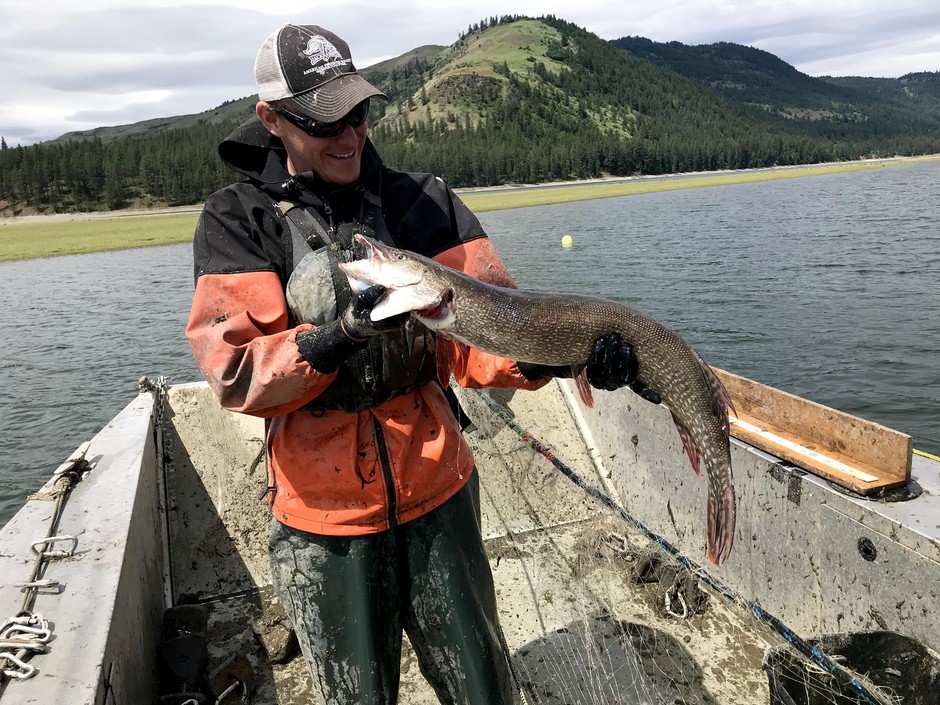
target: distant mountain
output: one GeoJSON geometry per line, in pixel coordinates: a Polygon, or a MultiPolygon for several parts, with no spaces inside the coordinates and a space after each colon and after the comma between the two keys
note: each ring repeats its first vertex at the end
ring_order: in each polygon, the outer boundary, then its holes
{"type": "MultiPolygon", "coordinates": [[[[55,141],[67,141],[97,138],[105,142],[123,138],[144,135],[166,130],[185,129],[199,125],[240,123],[252,115],[257,101],[256,94],[239,99],[228,101],[208,111],[181,116],[158,118],[151,119],[127,125],[102,127],[89,130],[68,132],[62,135],[55,141]]],[[[411,62],[432,59],[445,48],[440,46],[424,46],[410,51],[403,55],[374,65],[360,72],[369,80],[388,83],[396,90],[407,89],[407,85],[402,85],[396,80],[399,72],[411,62]]]]}
{"type": "Polygon", "coordinates": [[[611,41],[614,46],[701,83],[730,100],[774,113],[787,118],[826,122],[842,127],[863,124],[867,127],[859,132],[885,135],[909,132],[935,132],[940,126],[940,80],[937,73],[910,74],[899,79],[810,77],[772,54],[755,48],[727,42],[693,46],[676,42],[660,43],[641,37],[630,36],[611,41]]]}
{"type": "MultiPolygon", "coordinates": [[[[883,128],[888,133],[911,129],[931,131],[940,125],[940,72],[911,73],[900,78],[810,77],[767,51],[727,42],[693,46],[675,42],[660,43],[641,37],[627,36],[609,43],[651,63],[702,84],[732,102],[771,111],[788,118],[839,123],[866,122],[892,117],[883,128]]],[[[457,84],[486,83],[501,52],[531,63],[511,67],[516,72],[532,67],[538,54],[526,25],[515,21],[506,32],[493,27],[479,31],[477,42],[465,37],[451,47],[427,45],[362,70],[361,74],[387,92],[391,100],[386,112],[397,110],[399,97],[419,97],[420,89],[448,84],[452,90],[457,84]],[[513,43],[525,42],[511,50],[513,43]]],[[[201,113],[145,120],[132,124],[65,133],[57,141],[98,138],[104,141],[203,124],[230,123],[245,119],[252,114],[257,97],[249,95],[201,113]]],[[[431,95],[432,111],[448,108],[452,95],[431,95]]],[[[650,76],[647,69],[640,71],[644,78],[669,83],[665,74],[650,76]]],[[[480,116],[481,111],[471,105],[477,101],[472,95],[464,108],[480,116]]],[[[688,100],[688,93],[676,97],[688,100]]]]}
{"type": "Polygon", "coordinates": [[[911,73],[896,79],[891,78],[837,77],[822,76],[820,80],[841,90],[849,90],[867,96],[873,109],[888,113],[894,116],[908,116],[915,129],[936,130],[940,117],[940,71],[911,73]]]}
{"type": "Polygon", "coordinates": [[[257,95],[225,102],[213,109],[199,113],[171,117],[155,118],[126,125],[102,127],[89,130],[68,132],[57,138],[55,142],[64,142],[97,138],[104,142],[108,142],[118,139],[151,135],[155,133],[170,130],[185,129],[202,125],[217,125],[243,121],[251,114],[257,101],[257,95]]]}
{"type": "MultiPolygon", "coordinates": [[[[370,133],[388,163],[402,169],[436,172],[454,186],[474,186],[619,175],[743,168],[852,159],[862,157],[940,152],[940,76],[935,73],[911,74],[900,79],[809,77],[770,53],[731,43],[694,46],[627,37],[610,42],[556,17],[492,17],[476,24],[450,46],[424,46],[361,71],[389,97],[389,102],[375,105],[370,133]]],[[[256,99],[252,95],[201,113],[70,133],[54,141],[25,148],[0,148],[0,211],[68,210],[193,203],[233,178],[217,160],[216,144],[230,129],[253,114],[256,99]]]]}
{"type": "Polygon", "coordinates": [[[827,145],[785,125],[770,126],[765,115],[752,114],[704,86],[673,71],[620,50],[595,35],[557,18],[516,18],[480,27],[427,61],[414,61],[380,85],[392,99],[372,133],[389,162],[407,168],[436,170],[458,185],[574,178],[598,175],[726,168],[826,159],[827,145]],[[409,90],[401,90],[401,82],[408,82],[409,90]]]}
{"type": "Polygon", "coordinates": [[[434,62],[416,66],[407,78],[419,87],[396,92],[394,82],[385,90],[394,96],[374,134],[392,163],[441,171],[462,185],[517,180],[560,179],[602,173],[654,173],[837,160],[876,155],[922,153],[940,148],[939,114],[912,104],[900,108],[871,92],[806,76],[769,53],[732,44],[696,47],[638,39],[607,42],[575,25],[550,16],[484,25],[436,55],[434,62]],[[448,134],[447,147],[441,145],[440,135],[448,134]]]}

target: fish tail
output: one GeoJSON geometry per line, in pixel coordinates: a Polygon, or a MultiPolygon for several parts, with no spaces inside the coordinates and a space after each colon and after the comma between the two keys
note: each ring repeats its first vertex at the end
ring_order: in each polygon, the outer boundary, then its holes
{"type": "Polygon", "coordinates": [[[735,493],[730,478],[726,481],[719,482],[713,479],[714,475],[709,474],[709,484],[707,504],[707,558],[713,565],[720,565],[728,558],[733,544],[736,519],[736,504],[735,493]]]}

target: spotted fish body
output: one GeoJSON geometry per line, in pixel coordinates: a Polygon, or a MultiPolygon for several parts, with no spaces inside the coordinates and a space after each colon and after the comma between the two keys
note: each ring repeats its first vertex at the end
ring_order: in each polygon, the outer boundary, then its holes
{"type": "Polygon", "coordinates": [[[413,253],[399,250],[357,235],[356,240],[368,251],[368,258],[340,265],[355,290],[381,283],[388,292],[372,312],[374,321],[408,311],[429,328],[469,346],[509,359],[537,364],[571,367],[583,400],[590,406],[592,399],[584,370],[596,338],[616,332],[631,345],[638,361],[638,380],[656,391],[670,411],[696,475],[704,463],[708,482],[707,527],[709,561],[717,565],[727,560],[734,539],[735,501],[730,454],[728,411],[730,400],[724,387],[701,357],[678,335],[659,322],[635,309],[598,297],[519,290],[490,285],[413,253]]]}

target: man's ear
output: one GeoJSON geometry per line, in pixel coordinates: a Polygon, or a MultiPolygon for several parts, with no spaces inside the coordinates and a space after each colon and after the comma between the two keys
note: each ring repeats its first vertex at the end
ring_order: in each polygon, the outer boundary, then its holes
{"type": "Polygon", "coordinates": [[[280,127],[278,119],[277,112],[271,108],[267,102],[263,101],[259,101],[256,105],[256,113],[264,126],[271,134],[280,137],[280,127]]]}

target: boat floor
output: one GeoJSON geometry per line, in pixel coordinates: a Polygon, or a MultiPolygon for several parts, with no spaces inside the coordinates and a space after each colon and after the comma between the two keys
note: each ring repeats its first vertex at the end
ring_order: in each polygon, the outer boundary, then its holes
{"type": "MultiPolygon", "coordinates": [[[[768,642],[750,619],[710,595],[703,612],[682,620],[665,613],[663,584],[634,582],[631,578],[652,552],[644,539],[626,535],[624,524],[586,495],[503,424],[484,422],[479,409],[470,416],[477,423],[466,431],[480,474],[484,534],[496,585],[502,625],[525,703],[551,705],[603,703],[767,704],[769,686],[760,664],[768,642]]],[[[298,656],[285,665],[268,664],[250,626],[273,596],[271,588],[258,582],[260,588],[203,600],[210,608],[211,670],[237,654],[245,655],[254,668],[258,689],[250,702],[288,705],[313,702],[303,659],[298,656]]],[[[536,434],[552,439],[555,450],[590,481],[603,486],[583,442],[550,413],[542,414],[536,434]]],[[[438,703],[419,670],[415,654],[406,642],[403,649],[400,702],[415,705],[438,703]]],[[[554,388],[515,397],[514,406],[530,404],[543,410],[558,402],[554,388]]]]}
{"type": "MultiPolygon", "coordinates": [[[[767,684],[760,665],[766,643],[738,616],[711,598],[704,613],[683,620],[663,614],[659,585],[630,583],[631,568],[643,551],[624,551],[610,523],[601,517],[488,542],[506,639],[526,702],[548,705],[571,705],[593,703],[683,703],[687,705],[768,703],[767,684]]],[[[309,679],[303,659],[297,656],[283,666],[268,663],[250,625],[274,597],[270,586],[259,591],[210,602],[210,659],[216,668],[236,654],[244,655],[254,668],[257,690],[250,702],[258,704],[298,705],[312,702],[309,679]]],[[[406,638],[403,649],[400,703],[431,705],[439,703],[419,671],[416,657],[406,638]]]]}

